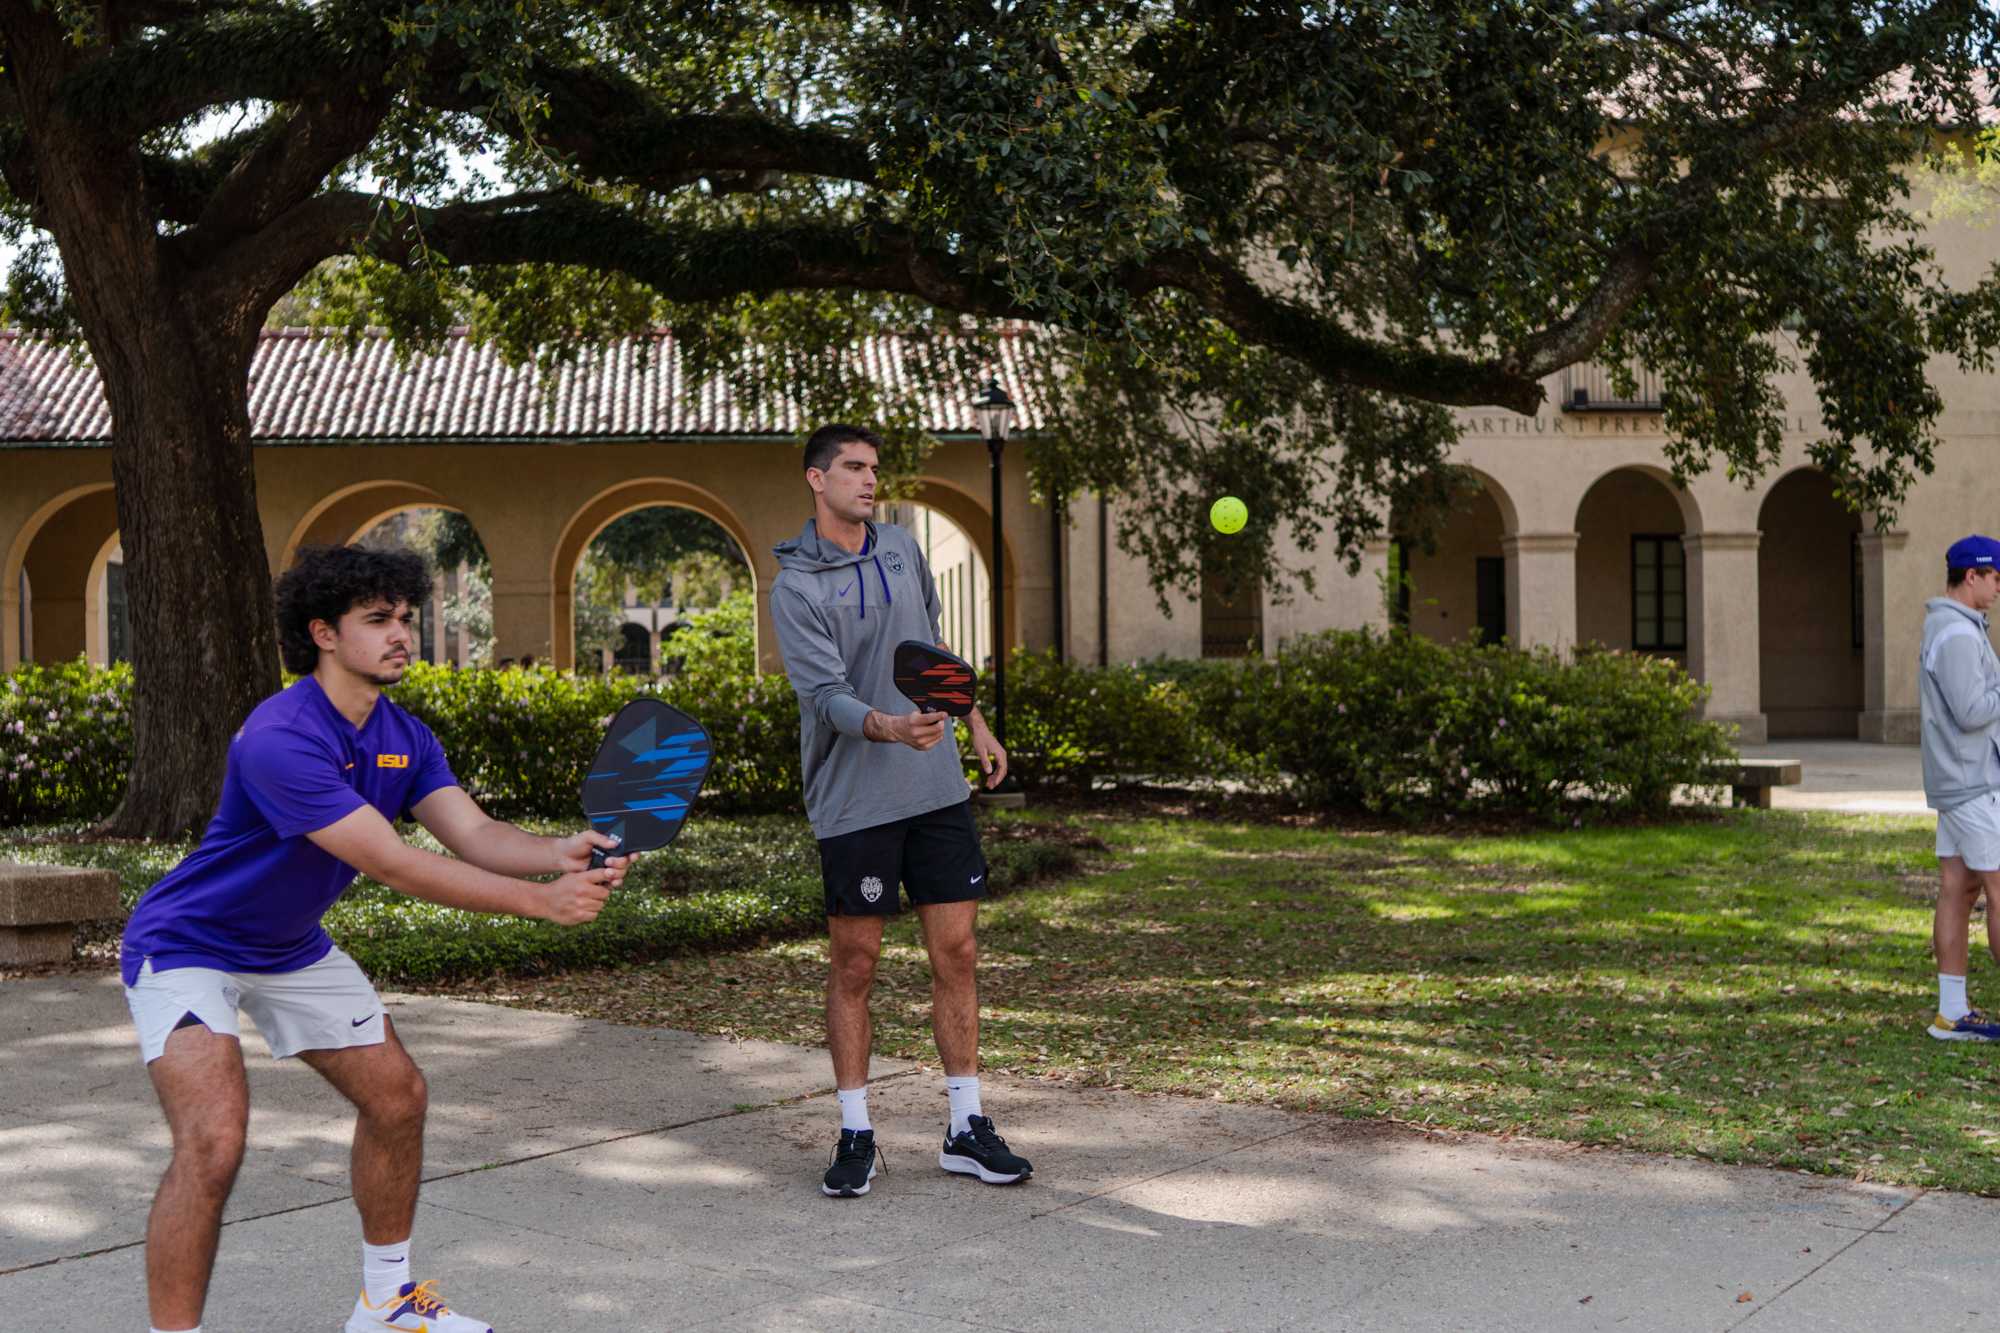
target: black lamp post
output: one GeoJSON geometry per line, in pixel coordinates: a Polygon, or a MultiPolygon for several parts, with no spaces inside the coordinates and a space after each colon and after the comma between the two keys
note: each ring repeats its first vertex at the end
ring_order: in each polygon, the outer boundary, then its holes
{"type": "Polygon", "coordinates": [[[992,526],[990,573],[992,604],[992,635],[994,667],[994,714],[992,729],[1003,749],[1006,743],[1005,722],[1005,678],[1006,656],[1002,543],[1003,450],[1016,407],[995,378],[991,378],[974,404],[989,451],[991,476],[992,526]]]}

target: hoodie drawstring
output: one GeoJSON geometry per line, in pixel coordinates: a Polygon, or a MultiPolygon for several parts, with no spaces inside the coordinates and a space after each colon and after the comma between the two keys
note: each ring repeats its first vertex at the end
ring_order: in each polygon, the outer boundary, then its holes
{"type": "MultiPolygon", "coordinates": [[[[893,607],[893,597],[886,576],[881,566],[879,556],[871,556],[873,545],[873,533],[871,532],[865,537],[861,555],[872,559],[877,572],[885,603],[893,607]]],[[[859,618],[866,619],[866,580],[857,567],[855,571],[860,593],[859,618]]]]}
{"type": "Polygon", "coordinates": [[[885,574],[882,569],[879,557],[874,557],[874,563],[882,589],[886,605],[893,606],[893,597],[885,574]]]}

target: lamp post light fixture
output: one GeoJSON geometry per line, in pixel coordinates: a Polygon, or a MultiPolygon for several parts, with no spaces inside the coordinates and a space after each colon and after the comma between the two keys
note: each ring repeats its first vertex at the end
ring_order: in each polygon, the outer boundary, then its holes
{"type": "MultiPolygon", "coordinates": [[[[1003,450],[1017,408],[995,378],[991,378],[973,403],[989,452],[991,480],[992,541],[989,573],[992,601],[992,635],[994,671],[994,715],[991,726],[996,739],[1005,747],[1005,674],[1006,668],[1005,611],[1002,550],[1003,450]]],[[[1015,786],[1011,775],[999,790],[1012,790],[1015,786]]]]}

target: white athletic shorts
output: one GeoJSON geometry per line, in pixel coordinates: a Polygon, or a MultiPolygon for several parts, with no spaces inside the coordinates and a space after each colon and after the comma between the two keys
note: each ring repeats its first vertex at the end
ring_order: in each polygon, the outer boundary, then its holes
{"type": "Polygon", "coordinates": [[[1992,871],[2000,868],[2000,792],[1990,792],[1939,814],[1935,852],[1939,858],[1960,857],[1973,871],[1992,871]]]}
{"type": "Polygon", "coordinates": [[[385,1040],[385,1011],[372,984],[351,957],[335,946],[326,957],[303,969],[281,973],[229,972],[199,967],[179,967],[156,973],[149,960],[126,995],[147,1065],[161,1056],[170,1035],[189,1014],[215,1033],[240,1039],[238,1010],[247,1013],[277,1059],[289,1058],[307,1050],[328,1050],[379,1044],[385,1040]]]}

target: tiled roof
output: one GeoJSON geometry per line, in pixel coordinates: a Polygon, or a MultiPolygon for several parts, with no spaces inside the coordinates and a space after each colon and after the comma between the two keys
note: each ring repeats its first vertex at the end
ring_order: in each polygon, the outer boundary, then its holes
{"type": "MultiPolygon", "coordinates": [[[[719,378],[690,389],[670,333],[623,339],[585,349],[575,364],[556,371],[553,393],[533,365],[508,367],[494,348],[454,335],[440,353],[399,364],[389,338],[370,334],[351,349],[338,335],[309,330],[267,330],[252,361],[249,379],[253,440],[276,443],[543,442],[795,436],[810,428],[797,404],[769,394],[753,405],[740,404],[719,378]]],[[[110,441],[110,413],[89,355],[17,332],[0,331],[0,446],[104,446],[110,441]]],[[[851,350],[865,375],[899,390],[915,381],[922,350],[885,335],[851,350]]],[[[971,402],[978,384],[925,389],[926,426],[938,434],[979,433],[971,402]]],[[[1020,366],[1021,333],[998,338],[998,378],[1017,403],[1016,430],[1033,431],[1043,418],[1020,366]]]]}

